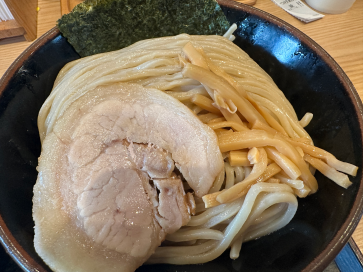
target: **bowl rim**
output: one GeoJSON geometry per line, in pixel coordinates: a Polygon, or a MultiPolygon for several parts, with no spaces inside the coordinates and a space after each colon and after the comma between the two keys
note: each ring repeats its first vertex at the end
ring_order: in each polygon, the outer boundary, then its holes
{"type": "MultiPolygon", "coordinates": [[[[230,8],[238,10],[242,8],[245,11],[266,21],[275,25],[296,37],[308,48],[319,55],[330,68],[337,77],[343,86],[352,102],[353,106],[358,118],[362,144],[363,142],[363,104],[353,84],[340,66],[326,51],[311,38],[295,27],[275,16],[259,9],[236,2],[232,0],[218,0],[218,3],[230,8]]],[[[322,271],[330,264],[343,248],[352,235],[360,220],[363,212],[363,175],[362,175],[354,203],[345,221],[331,241],[321,253],[306,267],[301,272],[308,272],[313,271],[315,272],[322,271]]],[[[363,166],[359,166],[360,170],[363,166]]]]}
{"type": "MultiPolygon", "coordinates": [[[[273,15],[259,9],[231,0],[216,0],[220,5],[237,10],[241,10],[264,20],[275,25],[296,37],[308,48],[319,55],[330,68],[337,77],[343,86],[352,102],[354,109],[357,114],[361,135],[362,147],[363,145],[363,104],[355,88],[350,80],[343,70],[333,58],[319,45],[313,40],[301,31],[283,20],[273,15]]],[[[302,270],[302,272],[316,271],[322,271],[332,262],[348,241],[353,233],[359,222],[363,211],[363,176],[362,176],[355,200],[346,220],[326,247],[309,265],[302,270]]],[[[5,249],[19,266],[25,271],[36,272],[46,272],[46,270],[42,267],[24,250],[11,233],[0,214],[0,241],[5,249]]],[[[10,66],[0,80],[0,100],[3,93],[10,81],[26,60],[37,51],[46,43],[52,40],[60,34],[59,29],[55,26],[32,43],[26,50],[22,52],[10,66]]],[[[363,169],[363,164],[359,168],[363,169]]]]}
{"type": "MultiPolygon", "coordinates": [[[[27,272],[46,272],[46,270],[35,261],[22,247],[11,233],[1,215],[0,216],[0,241],[5,250],[12,258],[18,265],[22,269],[27,272]]],[[[10,81],[17,72],[23,65],[26,60],[37,51],[41,49],[43,45],[49,41],[53,40],[60,33],[57,27],[54,27],[41,36],[22,52],[10,66],[4,74],[0,80],[0,100],[10,81]]]]}

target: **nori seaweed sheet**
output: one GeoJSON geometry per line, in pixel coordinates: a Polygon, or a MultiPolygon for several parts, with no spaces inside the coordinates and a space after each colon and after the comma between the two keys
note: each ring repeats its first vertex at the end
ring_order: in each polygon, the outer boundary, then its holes
{"type": "Polygon", "coordinates": [[[71,13],[64,15],[58,22],[58,27],[68,41],[82,57],[104,52],[107,52],[123,48],[143,39],[177,35],[183,33],[194,35],[223,35],[225,31],[229,28],[229,24],[223,12],[218,4],[215,0],[88,0],[76,6],[71,13]]]}

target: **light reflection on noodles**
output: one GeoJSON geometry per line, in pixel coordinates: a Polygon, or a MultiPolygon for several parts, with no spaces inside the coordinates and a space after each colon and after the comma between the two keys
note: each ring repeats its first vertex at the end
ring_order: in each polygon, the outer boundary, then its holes
{"type": "Polygon", "coordinates": [[[268,234],[286,225],[293,217],[297,208],[297,196],[304,197],[318,189],[317,183],[310,170],[308,162],[345,188],[351,184],[346,174],[355,175],[357,170],[355,166],[339,161],[331,154],[313,146],[311,138],[303,128],[310,122],[313,115],[309,114],[300,122],[291,105],[269,76],[244,52],[232,42],[235,25],[224,37],[214,36],[191,36],[184,34],[176,36],[141,41],[121,50],[87,57],[67,64],[56,79],[55,87],[40,112],[38,122],[41,139],[51,132],[54,124],[73,102],[90,90],[98,86],[122,82],[134,83],[161,90],[185,104],[205,123],[215,130],[218,137],[221,150],[225,156],[225,168],[217,177],[209,193],[201,199],[196,198],[196,215],[192,216],[187,226],[167,236],[168,246],[160,246],[147,262],[154,263],[189,264],[207,262],[221,255],[226,249],[231,248],[230,255],[232,259],[238,258],[242,243],[268,234]],[[248,153],[248,165],[238,163],[238,157],[228,155],[236,150],[248,153]],[[249,151],[256,147],[253,154],[249,151]]]}

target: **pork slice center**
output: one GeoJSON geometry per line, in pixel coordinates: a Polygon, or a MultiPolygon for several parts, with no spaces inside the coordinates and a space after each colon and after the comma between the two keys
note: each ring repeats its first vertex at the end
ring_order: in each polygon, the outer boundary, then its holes
{"type": "Polygon", "coordinates": [[[186,195],[180,178],[174,174],[174,162],[170,153],[151,143],[134,143],[120,137],[118,131],[125,128],[119,125],[119,118],[110,112],[101,114],[96,111],[85,115],[76,130],[68,156],[68,160],[72,170],[71,190],[77,197],[77,217],[86,234],[97,243],[109,249],[136,257],[142,257],[149,256],[164,239],[166,234],[174,232],[190,220],[190,204],[191,195],[186,195]]]}

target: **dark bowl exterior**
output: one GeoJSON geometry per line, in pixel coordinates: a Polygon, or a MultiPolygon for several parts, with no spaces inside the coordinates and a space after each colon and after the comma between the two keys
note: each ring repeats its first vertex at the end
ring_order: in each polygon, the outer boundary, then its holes
{"type": "MultiPolygon", "coordinates": [[[[136,271],[186,271],[190,272],[257,271],[271,272],[322,271],[336,256],[348,240],[359,221],[363,207],[362,198],[363,191],[362,182],[362,103],[351,82],[335,61],[317,44],[301,32],[277,18],[260,10],[228,0],[218,0],[229,21],[238,25],[235,43],[243,49],[271,76],[293,105],[300,119],[306,112],[314,113],[314,119],[307,128],[316,145],[329,151],[339,159],[357,165],[360,169],[356,177],[352,178],[353,185],[346,190],[336,185],[319,173],[315,174],[319,183],[319,192],[304,199],[299,199],[299,207],[296,216],[285,228],[262,238],[244,244],[239,259],[231,261],[227,252],[214,261],[201,265],[176,266],[172,265],[162,265],[142,266],[136,271]]],[[[56,76],[61,68],[67,63],[80,57],[55,27],[31,45],[14,63],[0,81],[0,231],[0,239],[6,250],[24,271],[51,271],[43,262],[36,253],[33,246],[32,191],[37,175],[36,167],[41,148],[36,121],[39,109],[51,90],[56,76]]]]}

